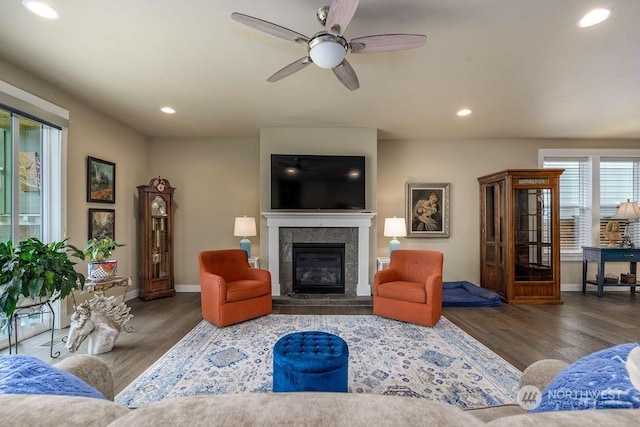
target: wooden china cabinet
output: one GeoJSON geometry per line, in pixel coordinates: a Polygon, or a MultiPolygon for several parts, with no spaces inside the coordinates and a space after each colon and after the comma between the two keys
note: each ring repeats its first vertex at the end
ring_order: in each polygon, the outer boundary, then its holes
{"type": "Polygon", "coordinates": [[[480,185],[481,222],[480,227],[481,286],[499,293],[503,301],[511,303],[561,304],[560,285],[560,232],[559,209],[559,178],[564,169],[519,169],[502,171],[478,178],[480,185]]]}
{"type": "Polygon", "coordinates": [[[139,298],[146,301],[175,295],[173,263],[173,196],[175,188],[171,186],[168,180],[159,177],[151,180],[148,185],[138,186],[139,202],[138,237],[139,265],[139,298]]]}

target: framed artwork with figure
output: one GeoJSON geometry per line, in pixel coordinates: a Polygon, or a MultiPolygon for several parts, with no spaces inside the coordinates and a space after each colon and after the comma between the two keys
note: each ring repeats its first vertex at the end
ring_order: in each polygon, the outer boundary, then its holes
{"type": "Polygon", "coordinates": [[[450,234],[450,183],[406,183],[406,209],[407,237],[438,238],[448,238],[450,234]]]}

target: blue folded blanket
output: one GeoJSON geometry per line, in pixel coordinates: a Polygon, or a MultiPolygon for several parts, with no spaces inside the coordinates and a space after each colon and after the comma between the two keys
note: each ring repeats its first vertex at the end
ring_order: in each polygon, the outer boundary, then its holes
{"type": "Polygon", "coordinates": [[[640,391],[633,379],[638,378],[638,368],[637,361],[638,343],[627,343],[605,349],[591,354],[573,363],[566,368],[553,379],[542,393],[539,406],[533,408],[532,412],[598,409],[623,409],[640,407],[640,391]]]}
{"type": "Polygon", "coordinates": [[[105,399],[102,394],[74,375],[51,366],[37,358],[26,355],[0,355],[0,394],[32,394],[63,395],[98,398],[105,399]]]}
{"type": "Polygon", "coordinates": [[[500,298],[498,293],[486,289],[466,281],[459,281],[455,282],[443,282],[443,298],[442,307],[487,307],[500,306],[500,298]]]}

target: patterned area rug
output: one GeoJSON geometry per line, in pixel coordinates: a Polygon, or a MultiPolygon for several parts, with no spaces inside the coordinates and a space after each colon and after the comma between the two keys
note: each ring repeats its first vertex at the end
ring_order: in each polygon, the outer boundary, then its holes
{"type": "Polygon", "coordinates": [[[273,355],[272,350],[277,340],[288,333],[314,330],[328,332],[342,337],[349,346],[349,392],[398,395],[435,400],[467,408],[515,402],[520,372],[486,347],[443,317],[433,329],[370,315],[269,315],[220,329],[204,320],[116,397],[117,402],[126,406],[139,407],[165,398],[203,394],[271,392],[273,355]]]}

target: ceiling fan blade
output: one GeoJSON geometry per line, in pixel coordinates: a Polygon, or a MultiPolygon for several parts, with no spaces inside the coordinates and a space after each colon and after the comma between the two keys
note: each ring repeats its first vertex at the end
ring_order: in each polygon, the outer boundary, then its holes
{"type": "Polygon", "coordinates": [[[231,14],[231,18],[241,23],[274,36],[295,42],[306,43],[309,41],[309,37],[273,23],[236,12],[231,14]]]}
{"type": "Polygon", "coordinates": [[[342,35],[345,31],[352,19],[358,6],[359,0],[333,0],[330,5],[325,25],[325,30],[333,34],[342,35]]]}
{"type": "Polygon", "coordinates": [[[333,71],[337,78],[349,89],[353,91],[359,88],[359,82],[356,74],[354,70],[345,58],[339,65],[333,68],[333,71]]]}
{"type": "Polygon", "coordinates": [[[309,57],[304,57],[286,66],[278,71],[266,80],[269,82],[275,82],[280,80],[304,68],[312,62],[309,57]]]}
{"type": "Polygon", "coordinates": [[[386,34],[384,35],[376,35],[368,36],[352,39],[350,43],[352,53],[375,53],[395,51],[421,47],[425,45],[427,37],[425,35],[409,34],[386,34]]]}

